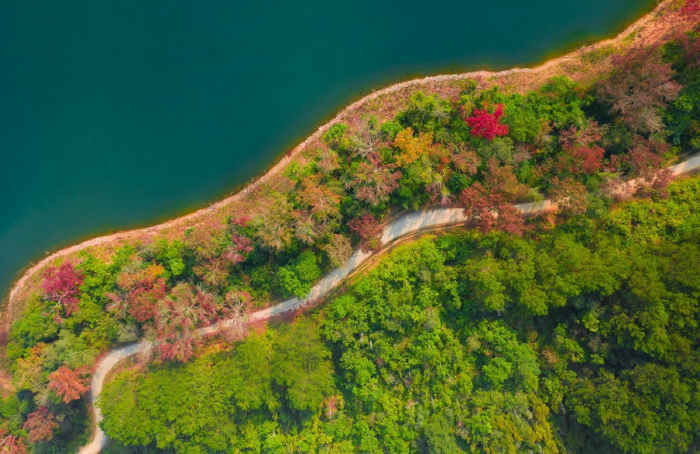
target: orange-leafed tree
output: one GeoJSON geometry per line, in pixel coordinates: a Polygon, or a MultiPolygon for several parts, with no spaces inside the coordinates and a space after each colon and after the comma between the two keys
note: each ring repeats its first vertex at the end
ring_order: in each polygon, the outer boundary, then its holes
{"type": "Polygon", "coordinates": [[[567,171],[573,174],[595,174],[602,167],[605,150],[596,144],[601,138],[601,129],[595,121],[592,121],[586,128],[579,128],[573,127],[561,133],[560,142],[566,154],[559,158],[558,166],[560,171],[567,171]]]}
{"type": "Polygon", "coordinates": [[[418,137],[414,137],[414,132],[412,128],[408,127],[397,134],[394,140],[394,144],[401,152],[395,157],[398,167],[405,167],[419,159],[423,155],[428,153],[433,143],[433,132],[421,133],[418,137]]]}
{"type": "Polygon", "coordinates": [[[81,397],[89,390],[89,371],[85,365],[74,370],[66,366],[63,366],[58,369],[49,375],[49,386],[66,404],[81,397]]]}

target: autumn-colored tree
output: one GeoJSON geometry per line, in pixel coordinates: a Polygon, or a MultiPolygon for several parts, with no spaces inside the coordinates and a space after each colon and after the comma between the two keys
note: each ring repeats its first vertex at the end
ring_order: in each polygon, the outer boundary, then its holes
{"type": "Polygon", "coordinates": [[[310,211],[314,218],[320,222],[324,223],[330,219],[336,217],[339,213],[339,208],[341,196],[328,186],[320,184],[317,179],[309,178],[303,182],[303,188],[300,194],[300,202],[309,207],[310,211]]]}
{"type": "Polygon", "coordinates": [[[524,231],[525,226],[523,217],[520,213],[506,198],[502,193],[497,190],[491,190],[484,188],[481,183],[477,182],[462,191],[460,196],[460,200],[464,209],[464,214],[468,217],[467,226],[477,228],[483,232],[487,233],[494,229],[500,230],[510,234],[520,236],[524,231]]]}
{"type": "Polygon", "coordinates": [[[504,106],[501,104],[496,105],[493,113],[488,113],[489,106],[486,102],[484,110],[474,109],[470,117],[466,118],[465,121],[469,126],[472,135],[483,138],[487,140],[492,140],[498,136],[503,136],[508,134],[508,126],[500,123],[500,119],[504,112],[504,106]]]}
{"type": "Polygon", "coordinates": [[[560,141],[565,152],[565,156],[560,156],[558,167],[560,171],[567,171],[573,174],[595,174],[602,166],[602,162],[605,150],[597,145],[597,141],[601,140],[601,129],[596,122],[592,121],[587,127],[583,128],[572,127],[560,133],[560,141]]]}
{"type": "Polygon", "coordinates": [[[481,163],[479,156],[474,151],[463,146],[457,146],[452,152],[451,157],[455,168],[460,171],[469,175],[474,175],[476,174],[481,163]]]}
{"type": "Polygon", "coordinates": [[[48,267],[42,272],[43,280],[41,285],[44,292],[44,297],[48,300],[56,303],[50,311],[53,315],[55,320],[60,323],[63,316],[68,317],[78,309],[80,290],[84,278],[82,273],[78,270],[70,262],[65,262],[58,267],[48,267]]]}
{"type": "Polygon", "coordinates": [[[530,196],[530,190],[528,186],[519,182],[515,174],[511,165],[501,165],[498,159],[492,157],[487,164],[487,169],[483,176],[483,184],[490,192],[499,194],[506,202],[513,203],[525,200],[530,196]]]}
{"type": "Polygon", "coordinates": [[[239,341],[245,337],[246,331],[245,324],[247,320],[246,313],[246,308],[252,296],[245,292],[229,292],[225,295],[223,304],[219,310],[219,316],[224,322],[219,324],[219,332],[227,342],[239,341]]]}
{"type": "Polygon", "coordinates": [[[15,435],[9,434],[5,431],[1,431],[0,434],[0,454],[27,454],[28,450],[23,440],[15,435]]]}
{"type": "Polygon", "coordinates": [[[317,166],[323,175],[327,176],[340,167],[338,160],[338,153],[334,150],[327,147],[323,147],[318,153],[317,158],[317,166]]]}
{"type": "Polygon", "coordinates": [[[389,196],[398,186],[398,181],[402,175],[400,171],[392,172],[392,165],[382,165],[377,157],[368,156],[369,162],[364,162],[360,163],[355,173],[354,177],[348,184],[354,191],[356,199],[367,203],[372,206],[376,206],[389,200],[389,196]]]}
{"type": "Polygon", "coordinates": [[[632,178],[633,186],[632,191],[634,195],[641,197],[657,197],[668,198],[667,186],[673,181],[674,177],[673,173],[670,169],[661,167],[664,159],[658,153],[663,153],[669,149],[665,143],[638,137],[635,146],[626,154],[616,158],[615,162],[621,170],[626,171],[628,176],[632,178]]]}
{"type": "Polygon", "coordinates": [[[637,48],[612,57],[612,62],[615,68],[610,77],[600,80],[598,87],[599,97],[610,105],[613,111],[619,113],[622,121],[635,131],[646,132],[655,132],[663,129],[663,122],[659,111],[678,96],[681,86],[672,79],[674,73],[670,63],[664,63],[659,48],[637,48]]]}
{"type": "Polygon", "coordinates": [[[78,399],[89,390],[89,369],[85,366],[73,370],[66,366],[62,366],[49,375],[49,386],[66,404],[74,400],[78,399]]]}
{"type": "Polygon", "coordinates": [[[187,283],[180,283],[171,289],[167,296],[158,302],[156,313],[156,324],[157,336],[164,340],[159,346],[161,357],[186,362],[194,355],[194,349],[200,342],[195,329],[209,324],[218,317],[218,309],[214,302],[214,296],[200,289],[193,290],[192,286],[187,283]]]}
{"type": "Polygon", "coordinates": [[[27,440],[32,443],[44,442],[49,441],[53,438],[53,432],[58,426],[54,419],[54,416],[46,407],[42,406],[36,411],[29,414],[26,421],[23,426],[23,429],[27,431],[27,440]]]}
{"type": "Polygon", "coordinates": [[[380,141],[380,131],[378,125],[378,121],[376,117],[372,116],[368,121],[361,126],[356,134],[352,135],[349,141],[349,147],[354,156],[365,157],[371,154],[376,155],[378,145],[380,141]]]}
{"type": "Polygon", "coordinates": [[[360,249],[364,252],[371,252],[380,250],[382,245],[381,239],[382,233],[382,226],[371,213],[365,213],[362,215],[349,221],[349,227],[351,231],[357,234],[360,238],[360,249]]]}
{"type": "Polygon", "coordinates": [[[229,265],[234,266],[246,259],[248,255],[253,249],[251,240],[239,232],[238,228],[246,226],[249,220],[247,217],[233,218],[225,222],[215,218],[205,221],[197,226],[188,233],[187,242],[197,259],[192,271],[211,287],[217,287],[223,285],[228,277],[229,265]]]}
{"type": "Polygon", "coordinates": [[[316,221],[309,211],[303,210],[295,210],[293,214],[293,222],[294,236],[300,241],[305,244],[310,245],[314,244],[319,236],[323,233],[323,226],[316,221]]]}
{"type": "Polygon", "coordinates": [[[428,153],[433,143],[433,132],[421,133],[418,137],[414,137],[414,132],[412,128],[408,127],[397,134],[394,140],[394,146],[398,148],[401,152],[395,157],[398,167],[404,167],[420,158],[423,155],[428,153]]]}
{"type": "Polygon", "coordinates": [[[562,214],[569,216],[584,214],[588,206],[587,189],[583,184],[568,176],[562,180],[555,176],[552,180],[552,187],[549,193],[549,197],[551,201],[557,204],[562,214]]]}
{"type": "Polygon", "coordinates": [[[678,13],[679,17],[692,23],[700,20],[700,1],[696,0],[686,0],[683,5],[680,9],[678,13]]]}
{"type": "Polygon", "coordinates": [[[127,313],[135,320],[141,323],[153,318],[155,302],[165,295],[165,279],[159,277],[166,273],[162,265],[151,265],[145,268],[141,268],[141,261],[134,261],[126,267],[117,279],[117,288],[115,292],[106,294],[111,301],[106,309],[123,319],[127,318],[127,313]]]}

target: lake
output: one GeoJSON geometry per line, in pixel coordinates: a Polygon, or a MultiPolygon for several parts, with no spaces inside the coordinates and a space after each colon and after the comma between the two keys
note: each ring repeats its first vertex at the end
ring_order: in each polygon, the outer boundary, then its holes
{"type": "Polygon", "coordinates": [[[380,86],[420,76],[477,69],[501,69],[517,65],[530,65],[597,39],[615,35],[654,6],[654,0],[612,0],[390,1],[189,1],[71,0],[0,3],[0,292],[4,295],[22,268],[49,252],[101,233],[151,224],[205,206],[258,174],[351,101],[380,86]]]}

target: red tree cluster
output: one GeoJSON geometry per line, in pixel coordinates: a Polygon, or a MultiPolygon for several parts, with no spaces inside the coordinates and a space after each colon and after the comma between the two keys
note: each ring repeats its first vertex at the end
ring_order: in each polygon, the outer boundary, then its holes
{"type": "Polygon", "coordinates": [[[500,230],[510,234],[520,236],[524,231],[524,219],[517,209],[509,202],[506,199],[502,193],[484,188],[478,181],[461,192],[460,200],[464,208],[464,214],[468,217],[467,226],[472,227],[476,227],[484,233],[487,233],[494,229],[500,230]]]}
{"type": "Polygon", "coordinates": [[[4,431],[0,431],[0,453],[5,454],[25,454],[28,452],[27,447],[22,439],[10,434],[3,430],[4,431]]]}
{"type": "Polygon", "coordinates": [[[62,320],[62,316],[69,316],[78,309],[80,290],[84,278],[81,272],[77,270],[71,263],[65,262],[59,267],[49,267],[43,271],[43,280],[41,285],[44,292],[44,297],[48,300],[57,303],[52,309],[54,319],[60,323],[62,320]]]}
{"type": "Polygon", "coordinates": [[[605,151],[595,143],[601,139],[600,127],[595,122],[591,122],[588,127],[581,129],[572,126],[569,130],[561,131],[560,140],[567,156],[561,156],[558,165],[560,171],[567,170],[573,174],[595,174],[602,166],[602,162],[605,151]]]}
{"type": "Polygon", "coordinates": [[[389,165],[382,165],[379,158],[371,155],[367,157],[369,162],[362,162],[358,166],[353,179],[349,185],[354,191],[357,200],[366,202],[372,206],[376,206],[389,200],[389,195],[399,186],[398,181],[402,176],[400,171],[392,172],[393,166],[389,165]]]}
{"type": "Polygon", "coordinates": [[[127,313],[135,320],[141,324],[154,318],[155,303],[165,295],[166,287],[165,279],[158,277],[164,273],[164,268],[159,265],[152,265],[147,268],[133,271],[128,270],[122,273],[117,280],[118,291],[107,295],[111,302],[108,306],[108,310],[123,318],[127,318],[127,313]]]}
{"type": "Polygon", "coordinates": [[[358,235],[361,239],[360,248],[363,252],[368,252],[377,251],[381,248],[382,244],[381,240],[382,230],[381,226],[375,217],[370,213],[366,213],[361,216],[353,219],[349,223],[350,230],[358,235]]]}
{"type": "Polygon", "coordinates": [[[633,178],[633,187],[634,195],[642,197],[650,197],[654,196],[664,198],[668,198],[667,186],[674,180],[674,175],[670,169],[661,167],[663,160],[659,154],[667,151],[668,145],[664,143],[653,141],[639,137],[634,148],[630,149],[627,154],[615,158],[612,164],[616,166],[619,170],[626,171],[629,176],[633,178]]]}
{"type": "Polygon", "coordinates": [[[200,289],[193,290],[191,284],[181,283],[171,289],[168,295],[158,302],[155,328],[159,338],[165,340],[159,346],[161,357],[165,359],[173,359],[186,362],[194,355],[195,348],[201,343],[196,328],[207,326],[219,316],[219,307],[215,304],[213,295],[200,289]]]}
{"type": "Polygon", "coordinates": [[[484,110],[475,109],[470,117],[464,119],[470,128],[472,135],[492,141],[495,137],[507,135],[508,131],[508,126],[500,123],[500,119],[504,111],[504,107],[501,103],[496,106],[493,114],[488,112],[488,103],[486,103],[484,110]]]}
{"type": "Polygon", "coordinates": [[[613,57],[612,62],[616,69],[611,76],[602,80],[599,84],[598,93],[602,99],[609,103],[613,111],[619,113],[622,121],[628,125],[631,129],[643,132],[655,132],[663,129],[663,121],[658,111],[669,102],[674,100],[680,92],[681,86],[672,79],[674,73],[670,64],[662,61],[661,52],[656,48],[638,48],[613,57]]]}
{"type": "Polygon", "coordinates": [[[29,414],[27,419],[22,428],[27,431],[27,440],[33,443],[49,441],[53,438],[53,432],[58,426],[54,419],[54,416],[46,407],[42,406],[36,411],[29,414]]]}
{"type": "Polygon", "coordinates": [[[66,404],[74,400],[78,399],[89,390],[89,370],[84,366],[74,370],[71,369],[66,366],[63,366],[50,374],[49,379],[50,379],[49,386],[66,404]]]}
{"type": "Polygon", "coordinates": [[[679,16],[684,19],[693,22],[700,20],[700,1],[696,0],[686,0],[683,6],[679,11],[679,16]]]}
{"type": "Polygon", "coordinates": [[[526,185],[519,183],[510,165],[499,165],[498,160],[494,158],[488,162],[488,169],[484,176],[484,185],[478,182],[463,190],[460,196],[460,200],[464,209],[464,213],[468,218],[467,225],[479,228],[482,232],[487,233],[494,229],[500,230],[511,234],[520,236],[524,232],[525,226],[524,220],[521,214],[512,204],[520,199],[525,198],[529,191],[526,185]]]}

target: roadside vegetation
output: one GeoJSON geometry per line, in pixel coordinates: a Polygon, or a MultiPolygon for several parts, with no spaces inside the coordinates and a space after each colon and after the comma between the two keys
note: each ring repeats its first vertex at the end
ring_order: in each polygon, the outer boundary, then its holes
{"type": "Polygon", "coordinates": [[[189,364],[155,363],[136,365],[118,374],[102,391],[99,404],[104,414],[104,430],[117,444],[109,452],[231,452],[428,453],[489,452],[662,453],[693,452],[700,433],[700,270],[700,177],[671,184],[669,200],[627,202],[593,217],[574,216],[550,230],[530,231],[519,237],[496,231],[487,234],[465,231],[430,237],[400,247],[313,314],[250,336],[233,346],[220,342],[189,364]]]}
{"type": "MultiPolygon", "coordinates": [[[[307,450],[415,452],[454,452],[454,448],[488,451],[537,450],[586,452],[585,439],[593,437],[613,452],[675,452],[690,448],[697,432],[697,376],[687,366],[695,356],[696,284],[689,267],[695,266],[697,179],[668,188],[672,176],[663,166],[700,148],[700,40],[697,28],[660,47],[634,47],[612,56],[613,72],[587,86],[558,75],[533,92],[518,94],[503,85],[484,89],[481,79],[465,81],[458,96],[446,99],[430,93],[417,92],[393,119],[382,121],[368,113],[358,125],[337,123],[323,135],[322,144],[292,162],[284,172],[284,190],[270,190],[255,216],[212,217],[188,229],[180,239],[165,237],[126,244],[107,257],[84,251],[44,269],[35,292],[25,298],[23,316],[14,322],[6,344],[15,392],[0,407],[3,452],[69,452],[88,441],[90,421],[85,397],[93,365],[101,353],[116,345],[144,339],[152,341],[154,362],[119,374],[102,396],[106,432],[118,442],[185,452],[307,450]],[[397,253],[311,319],[248,337],[241,322],[220,333],[230,347],[216,353],[206,348],[196,329],[226,318],[244,319],[245,311],[293,296],[303,298],[318,278],[346,261],[354,248],[379,251],[381,226],[388,216],[429,206],[460,206],[471,216],[471,232],[422,241],[397,253]],[[559,214],[526,223],[511,204],[548,198],[560,204],[559,214]],[[612,206],[630,197],[649,201],[612,206]]],[[[679,12],[683,21],[698,22],[698,0],[688,0],[679,12]]]]}

